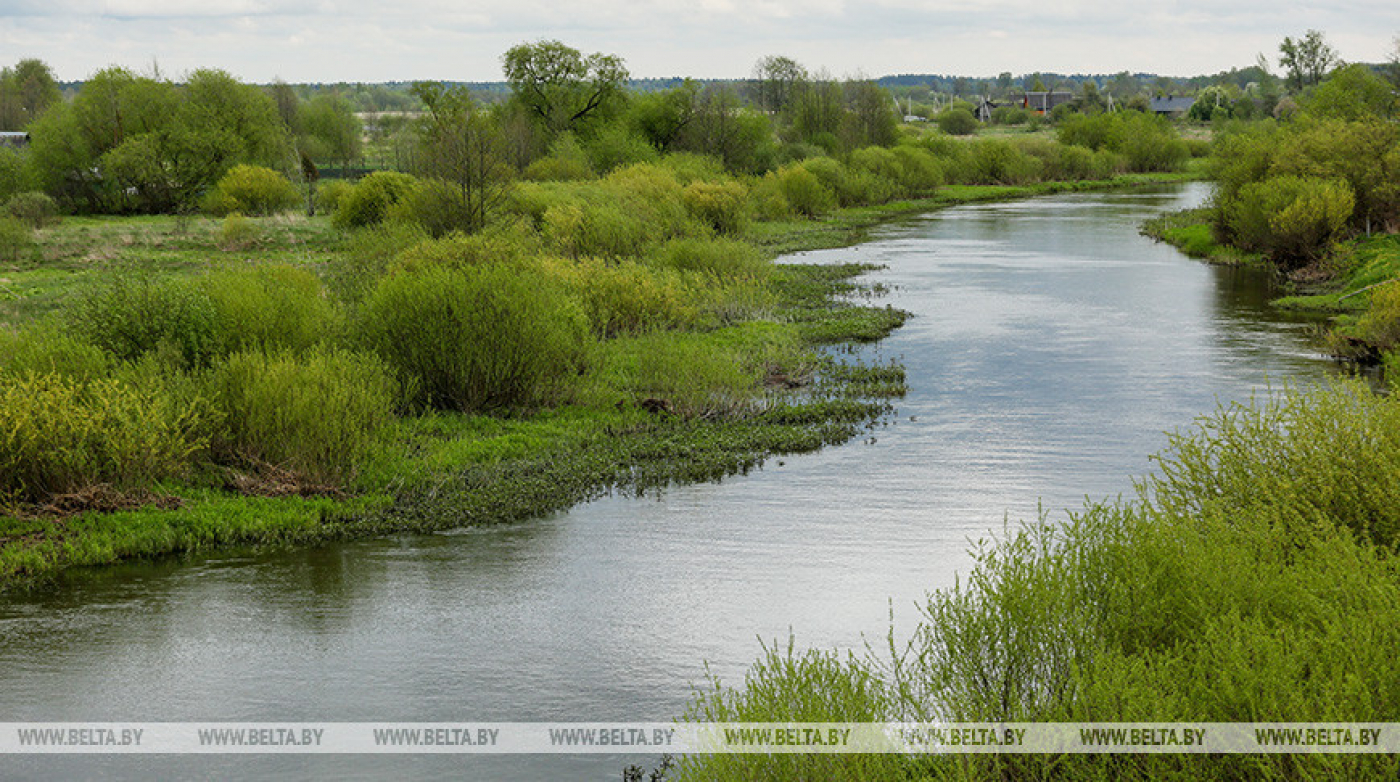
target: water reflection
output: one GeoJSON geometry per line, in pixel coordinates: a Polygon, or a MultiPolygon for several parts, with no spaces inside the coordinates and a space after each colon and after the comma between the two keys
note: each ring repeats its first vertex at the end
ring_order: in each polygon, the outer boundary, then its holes
{"type": "MultiPolygon", "coordinates": [[[[1196,263],[1136,234],[1141,219],[1203,198],[1202,187],[1155,193],[1075,195],[955,209],[889,226],[862,248],[806,254],[803,260],[868,261],[889,265],[878,277],[916,318],[864,357],[904,361],[911,391],[890,421],[847,446],[775,461],[742,479],[671,489],[658,498],[600,500],[552,518],[504,528],[367,541],[315,549],[122,568],[47,594],[9,597],[0,607],[0,706],[11,720],[668,720],[682,709],[707,660],[726,681],[739,681],[762,639],[785,639],[790,629],[804,645],[853,648],[883,633],[892,607],[901,633],[916,620],[915,603],[968,567],[968,543],[1037,513],[1040,502],[1054,512],[1128,491],[1166,436],[1222,400],[1241,399],[1267,382],[1322,377],[1330,368],[1308,342],[1305,323],[1268,310],[1262,279],[1196,263]]],[[[151,758],[6,762],[5,775],[148,776],[579,778],[615,779],[627,759],[546,756],[486,759],[396,758],[239,759],[151,758]]]]}

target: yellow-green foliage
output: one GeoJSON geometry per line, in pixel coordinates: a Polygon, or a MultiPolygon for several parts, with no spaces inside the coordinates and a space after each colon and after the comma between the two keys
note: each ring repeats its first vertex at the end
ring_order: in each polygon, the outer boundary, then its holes
{"type": "Polygon", "coordinates": [[[1368,310],[1358,319],[1355,329],[1357,336],[1377,349],[1387,351],[1400,348],[1400,281],[1393,281],[1376,288],[1370,292],[1370,302],[1368,310]]]}
{"type": "Polygon", "coordinates": [[[565,281],[574,297],[581,302],[594,332],[603,337],[662,329],[672,329],[694,325],[700,314],[681,275],[671,270],[651,268],[631,260],[610,264],[595,258],[584,258],[575,262],[565,261],[552,264],[541,271],[565,281]]]}
{"type": "Polygon", "coordinates": [[[352,190],[341,198],[332,220],[338,227],[361,227],[371,225],[385,220],[393,206],[412,190],[416,181],[414,177],[403,173],[388,171],[379,171],[370,174],[355,184],[352,190]]]}
{"type": "Polygon", "coordinates": [[[223,460],[271,464],[323,482],[342,483],[351,478],[400,402],[403,391],[389,368],[373,355],[321,348],[307,353],[248,351],[231,354],[214,368],[207,381],[208,394],[225,421],[213,443],[216,452],[223,460]]]}
{"type": "Polygon", "coordinates": [[[523,178],[530,181],[572,181],[594,179],[596,175],[585,151],[571,132],[564,132],[550,146],[549,155],[533,162],[523,171],[523,178]]]}
{"type": "Polygon", "coordinates": [[[792,332],[774,324],[755,323],[700,333],[647,334],[613,340],[605,344],[598,368],[592,376],[594,403],[604,406],[620,391],[624,396],[616,401],[631,402],[651,398],[666,401],[674,413],[689,418],[716,418],[741,416],[758,412],[768,404],[763,382],[772,374],[799,375],[806,370],[807,358],[792,332]]]}
{"type": "Polygon", "coordinates": [[[279,264],[266,264],[242,268],[231,266],[208,273],[197,281],[196,286],[211,302],[215,315],[214,329],[219,340],[213,351],[224,354],[251,348],[304,350],[331,336],[337,328],[337,315],[318,278],[307,269],[279,264]]]}
{"type": "Polygon", "coordinates": [[[668,153],[661,159],[660,164],[671,172],[679,183],[685,186],[697,181],[718,182],[728,181],[730,176],[719,158],[709,155],[688,152],[668,153]]]}
{"type": "Polygon", "coordinates": [[[65,332],[61,323],[46,321],[15,331],[0,329],[0,375],[22,376],[29,373],[43,375],[53,373],[79,381],[87,381],[107,376],[115,366],[115,360],[110,354],[86,341],[65,332]]]}
{"type": "MultiPolygon", "coordinates": [[[[1367,722],[1400,711],[1400,581],[1395,553],[1400,534],[1396,476],[1400,473],[1400,400],[1376,395],[1361,381],[1339,381],[1329,386],[1220,409],[1194,431],[1175,437],[1133,502],[1093,503],[1063,522],[1032,520],[976,551],[976,566],[956,587],[931,594],[909,645],[848,662],[767,654],[737,692],[700,693],[686,719],[719,721],[760,715],[771,722],[820,714],[831,721],[904,719],[979,722],[1367,722]]],[[[1117,755],[1110,764],[1088,755],[915,758],[861,778],[1132,778],[1136,779],[1387,778],[1398,770],[1392,756],[1267,756],[1117,755]]],[[[821,758],[815,755],[782,777],[828,778],[821,758]]],[[[727,778],[773,778],[760,758],[727,778]]],[[[680,778],[705,779],[721,758],[701,759],[680,778]]]]}
{"type": "Polygon", "coordinates": [[[34,229],[41,229],[56,223],[59,217],[58,205],[53,198],[42,192],[31,191],[17,193],[3,203],[3,212],[19,220],[34,229]]]}
{"type": "Polygon", "coordinates": [[[64,313],[67,324],[77,336],[107,351],[119,359],[133,359],[161,348],[174,353],[188,366],[204,365],[218,348],[220,337],[217,331],[217,314],[208,296],[195,285],[186,280],[167,280],[121,275],[85,292],[64,313]]]}
{"type": "Polygon", "coordinates": [[[1244,184],[1235,198],[1226,203],[1226,221],[1237,245],[1246,250],[1263,252],[1285,264],[1313,258],[1330,246],[1350,219],[1355,205],[1355,196],[1345,181],[1300,177],[1287,175],[1244,184]]]}
{"type": "Polygon", "coordinates": [[[226,173],[205,197],[205,209],[215,214],[224,215],[234,211],[256,215],[270,215],[290,209],[300,204],[301,197],[295,186],[282,174],[264,167],[248,165],[236,165],[226,173]]]}
{"type": "Polygon", "coordinates": [[[200,431],[208,424],[198,405],[183,401],[156,381],[132,382],[119,378],[102,378],[86,382],[54,373],[40,374],[29,372],[20,375],[0,373],[0,500],[36,501],[104,482],[122,488],[147,486],[159,480],[183,474],[207,444],[200,431]]]}
{"type": "Polygon", "coordinates": [[[830,211],[836,207],[836,196],[816,175],[803,164],[798,164],[781,167],[776,175],[778,189],[784,200],[794,212],[803,216],[814,217],[830,211]]]}
{"type": "Polygon", "coordinates": [[[616,194],[627,208],[637,211],[649,224],[654,225],[657,238],[662,239],[697,233],[697,226],[689,215],[683,195],[683,187],[670,169],[654,164],[642,163],[615,170],[601,181],[601,186],[606,190],[616,194]]]}
{"type": "Polygon", "coordinates": [[[416,385],[421,400],[434,407],[468,411],[539,403],[558,399],[578,374],[589,344],[588,321],[579,304],[569,296],[562,283],[532,275],[529,270],[491,263],[457,268],[437,266],[386,276],[358,312],[356,327],[364,344],[416,385]]]}
{"type": "Polygon", "coordinates": [[[694,181],[685,187],[683,193],[684,203],[692,216],[713,228],[718,233],[736,235],[742,233],[747,224],[748,191],[741,183],[733,181],[722,182],[694,181]]]}
{"type": "MultiPolygon", "coordinates": [[[[894,180],[886,179],[869,169],[849,167],[830,157],[814,157],[801,162],[801,167],[815,175],[827,189],[835,195],[838,204],[843,207],[885,203],[895,196],[897,184],[894,180]]],[[[882,163],[887,159],[883,154],[873,153],[882,163]]],[[[866,161],[872,161],[872,155],[866,155],[866,161]]]]}
{"type": "Polygon", "coordinates": [[[654,263],[679,270],[706,275],[721,279],[765,279],[772,270],[772,265],[759,250],[749,243],[733,239],[715,238],[685,238],[670,241],[658,248],[652,256],[654,263]]]}
{"type": "Polygon", "coordinates": [[[510,226],[499,229],[470,235],[455,233],[436,240],[418,242],[397,253],[390,267],[396,272],[411,272],[431,266],[460,267],[490,263],[516,265],[541,254],[544,246],[537,234],[518,226],[510,226]]]}
{"type": "Polygon", "coordinates": [[[315,204],[318,212],[326,214],[335,214],[341,202],[354,188],[353,184],[343,179],[327,179],[320,182],[316,188],[315,204]]]}
{"type": "Polygon", "coordinates": [[[257,242],[261,238],[262,232],[259,225],[239,211],[232,211],[227,214],[221,224],[218,237],[219,247],[228,251],[245,249],[257,242]]]}
{"type": "Polygon", "coordinates": [[[34,230],[27,224],[21,220],[9,214],[0,214],[0,262],[13,264],[18,263],[32,257],[37,247],[34,241],[34,230]]]}

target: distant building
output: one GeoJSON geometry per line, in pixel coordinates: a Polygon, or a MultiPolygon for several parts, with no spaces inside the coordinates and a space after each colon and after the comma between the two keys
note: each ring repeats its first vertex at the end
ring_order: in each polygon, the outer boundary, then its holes
{"type": "Polygon", "coordinates": [[[24,132],[0,132],[0,148],[8,148],[19,149],[26,148],[30,142],[30,137],[28,133],[24,132]]]}
{"type": "Polygon", "coordinates": [[[975,109],[974,114],[979,121],[986,123],[991,121],[993,111],[1000,106],[984,96],[980,98],[979,102],[975,109]]]}
{"type": "Polygon", "coordinates": [[[1192,97],[1177,96],[1153,97],[1150,106],[1151,111],[1156,114],[1175,118],[1185,116],[1194,104],[1196,99],[1192,97]]]}
{"type": "Polygon", "coordinates": [[[1074,100],[1075,94],[1071,92],[1026,92],[1019,104],[1024,108],[1043,115],[1051,112],[1057,106],[1069,103],[1074,100]]]}

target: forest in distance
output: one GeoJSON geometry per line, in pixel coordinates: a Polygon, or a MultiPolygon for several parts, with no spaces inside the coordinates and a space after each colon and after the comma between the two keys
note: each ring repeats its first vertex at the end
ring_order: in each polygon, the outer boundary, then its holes
{"type": "MultiPolygon", "coordinates": [[[[1341,63],[1320,31],[1280,43],[1280,75],[1265,62],[1202,80],[1061,77],[836,79],[784,57],[764,57],[745,82],[636,84],[620,57],[543,40],[505,51],[501,85],[249,85],[214,67],[171,79],[115,66],[67,84],[31,59],[0,72],[0,125],[17,132],[0,151],[0,590],[46,589],[77,568],[245,545],[281,546],[533,518],[598,495],[743,473],[772,456],[846,442],[889,411],[908,387],[900,364],[844,361],[838,346],[881,340],[906,320],[859,277],[869,266],[772,263],[780,253],[858,243],[881,220],[964,203],[1202,179],[1215,187],[1206,207],[1157,219],[1144,229],[1195,257],[1267,269],[1289,293],[1274,304],[1327,317],[1318,350],[1400,381],[1400,55],[1381,65],[1341,63]],[[1159,114],[1154,98],[1189,96],[1190,106],[1159,114]],[[1031,105],[1025,93],[1062,93],[1057,104],[1031,105]]],[[[975,571],[955,589],[931,594],[911,645],[857,655],[770,648],[742,685],[699,691],[684,719],[707,722],[1388,721],[1400,712],[1400,558],[1400,401],[1354,380],[1223,410],[1174,439],[1132,497],[1089,505],[1066,521],[1033,520],[979,551],[975,571]]],[[[1393,756],[709,756],[686,757],[664,773],[679,779],[1079,778],[1394,776],[1393,756]]]]}

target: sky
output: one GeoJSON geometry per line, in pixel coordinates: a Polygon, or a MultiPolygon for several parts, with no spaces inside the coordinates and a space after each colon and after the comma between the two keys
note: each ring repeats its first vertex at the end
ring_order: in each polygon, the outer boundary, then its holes
{"type": "Polygon", "coordinates": [[[554,38],[586,53],[599,52],[621,56],[634,77],[743,78],[761,56],[782,55],[836,77],[929,73],[990,77],[1002,72],[1114,73],[1126,71],[1188,77],[1252,65],[1261,52],[1277,68],[1278,46],[1285,36],[1301,37],[1310,29],[1320,29],[1345,61],[1380,62],[1390,59],[1400,28],[1398,0],[1155,0],[821,0],[0,0],[0,66],[34,56],[47,62],[61,81],[80,80],[112,64],[174,78],[198,68],[220,68],[247,82],[497,81],[502,79],[500,56],[515,44],[554,38]]]}

